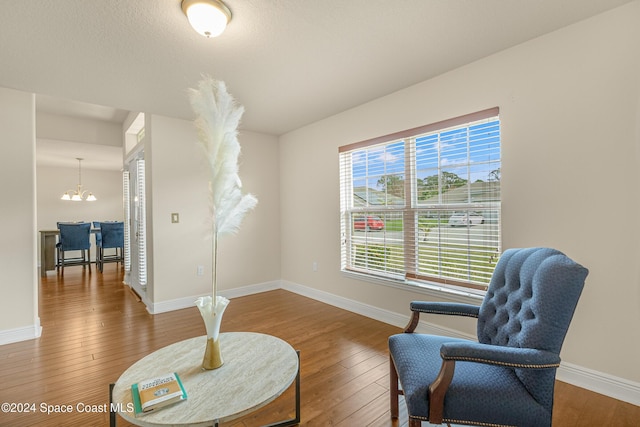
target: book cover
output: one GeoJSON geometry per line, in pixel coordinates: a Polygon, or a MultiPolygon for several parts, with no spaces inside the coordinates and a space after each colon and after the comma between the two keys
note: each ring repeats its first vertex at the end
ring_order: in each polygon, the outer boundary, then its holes
{"type": "Polygon", "coordinates": [[[131,386],[132,395],[136,416],[148,413],[158,409],[186,399],[187,395],[181,380],[176,372],[164,375],[136,383],[131,386]]]}

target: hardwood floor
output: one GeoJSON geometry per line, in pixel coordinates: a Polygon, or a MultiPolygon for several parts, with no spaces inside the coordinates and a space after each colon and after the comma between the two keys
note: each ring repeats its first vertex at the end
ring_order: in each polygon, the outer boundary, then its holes
{"type": "MultiPolygon", "coordinates": [[[[93,405],[94,411],[108,407],[108,385],[116,380],[127,367],[150,352],[177,341],[205,334],[204,326],[196,307],[153,316],[147,313],[143,304],[122,283],[122,271],[114,264],[107,264],[103,275],[93,269],[91,274],[79,267],[66,269],[64,279],[51,272],[41,282],[39,289],[40,315],[43,332],[39,339],[0,346],[0,402],[14,402],[24,413],[0,413],[0,426],[108,426],[109,414],[102,412],[80,412],[79,405],[93,405]],[[46,414],[47,405],[57,412],[46,414]]],[[[222,331],[249,331],[267,333],[284,339],[301,352],[301,400],[302,426],[406,426],[406,412],[402,403],[400,421],[391,422],[388,410],[388,370],[387,337],[400,329],[282,290],[233,299],[224,314],[222,331]]],[[[563,383],[558,382],[553,426],[640,426],[640,408],[563,383]]],[[[237,427],[257,426],[293,416],[293,390],[291,389],[267,407],[226,425],[237,427]]],[[[131,425],[118,417],[118,427],[131,425]]]]}

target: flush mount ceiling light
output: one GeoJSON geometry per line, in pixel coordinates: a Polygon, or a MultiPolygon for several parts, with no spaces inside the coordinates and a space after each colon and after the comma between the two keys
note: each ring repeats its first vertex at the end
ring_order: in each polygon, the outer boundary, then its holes
{"type": "Polygon", "coordinates": [[[95,196],[90,192],[88,194],[85,199],[85,194],[87,190],[83,191],[81,181],[81,164],[82,158],[76,158],[79,164],[78,167],[78,183],[76,191],[69,190],[62,195],[61,200],[82,201],[84,200],[89,201],[93,201],[97,200],[95,196]]]}
{"type": "Polygon", "coordinates": [[[189,21],[189,22],[196,32],[209,38],[219,36],[223,32],[231,18],[231,13],[225,4],[218,0],[182,0],[182,9],[189,21]]]}

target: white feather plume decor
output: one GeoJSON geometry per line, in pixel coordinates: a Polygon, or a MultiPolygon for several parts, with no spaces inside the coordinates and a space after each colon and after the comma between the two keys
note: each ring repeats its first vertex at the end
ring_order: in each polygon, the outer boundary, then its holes
{"type": "Polygon", "coordinates": [[[189,89],[189,96],[192,108],[196,115],[195,125],[198,131],[198,138],[207,158],[209,173],[211,235],[212,239],[212,298],[205,301],[201,298],[196,302],[201,310],[203,305],[210,305],[209,316],[221,315],[229,301],[225,298],[217,296],[217,241],[219,236],[236,233],[245,214],[256,206],[257,198],[250,194],[242,195],[242,185],[238,173],[238,160],[241,150],[237,137],[237,129],[244,110],[227,91],[225,83],[205,76],[198,84],[198,89],[189,89]]]}
{"type": "Polygon", "coordinates": [[[242,185],[238,173],[238,160],[241,150],[237,137],[237,128],[244,110],[243,106],[237,104],[234,98],[228,93],[224,82],[207,77],[199,82],[198,89],[190,89],[190,99],[192,108],[197,116],[195,123],[199,133],[199,140],[205,151],[209,167],[209,179],[214,237],[235,233],[239,230],[240,224],[246,213],[255,207],[258,200],[251,194],[242,195],[242,185]]]}

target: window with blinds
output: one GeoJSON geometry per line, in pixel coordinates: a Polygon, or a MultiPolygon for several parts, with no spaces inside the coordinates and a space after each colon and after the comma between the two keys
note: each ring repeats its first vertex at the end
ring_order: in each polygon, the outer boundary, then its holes
{"type": "Polygon", "coordinates": [[[345,146],[339,148],[340,175],[341,234],[342,238],[341,269],[348,271],[415,284],[435,282],[442,286],[481,290],[486,289],[501,251],[500,222],[500,190],[501,148],[499,110],[495,108],[345,146]]]}

